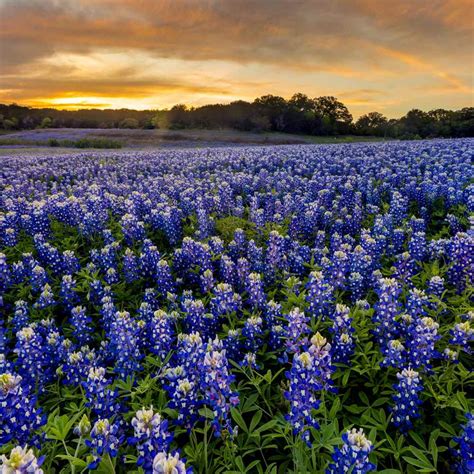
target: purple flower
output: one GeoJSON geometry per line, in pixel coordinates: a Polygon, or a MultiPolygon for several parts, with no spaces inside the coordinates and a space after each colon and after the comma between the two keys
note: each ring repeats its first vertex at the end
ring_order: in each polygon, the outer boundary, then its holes
{"type": "Polygon", "coordinates": [[[123,438],[119,433],[119,428],[118,424],[109,422],[109,420],[99,418],[94,424],[90,434],[91,439],[85,441],[86,445],[91,449],[93,457],[93,461],[88,465],[88,469],[94,470],[98,467],[103,455],[107,454],[111,456],[112,458],[117,456],[119,447],[123,438]]]}
{"type": "Polygon", "coordinates": [[[398,427],[402,433],[409,431],[413,426],[413,420],[419,418],[420,414],[418,408],[421,403],[418,393],[422,391],[423,387],[419,377],[419,374],[410,368],[406,368],[397,374],[398,384],[394,385],[396,392],[392,397],[395,403],[392,409],[392,420],[396,427],[398,427]]]}
{"type": "Polygon", "coordinates": [[[11,450],[9,457],[5,455],[0,456],[0,466],[2,474],[43,474],[44,472],[40,467],[44,460],[44,456],[37,458],[34,454],[32,450],[25,445],[25,447],[17,446],[11,450]]]}
{"type": "Polygon", "coordinates": [[[137,411],[131,422],[134,432],[134,436],[128,439],[129,443],[137,446],[138,456],[137,464],[147,470],[151,470],[154,458],[160,452],[168,450],[172,437],[168,431],[168,423],[159,413],[155,412],[152,406],[148,409],[143,408],[137,411]]]}
{"type": "Polygon", "coordinates": [[[376,466],[369,461],[369,455],[373,448],[371,441],[367,439],[362,429],[353,428],[342,435],[342,439],[344,443],[341,448],[336,448],[332,458],[333,461],[326,470],[326,474],[343,474],[349,472],[360,474],[364,474],[370,472],[375,471],[376,466]]]}
{"type": "Polygon", "coordinates": [[[457,473],[462,474],[472,474],[474,471],[474,413],[467,413],[466,415],[467,423],[461,427],[462,429],[460,436],[454,438],[454,441],[458,443],[459,445],[455,452],[457,459],[456,465],[454,466],[457,473]]]}
{"type": "Polygon", "coordinates": [[[153,461],[153,469],[152,474],[192,474],[192,468],[186,468],[185,461],[184,459],[180,459],[179,454],[175,453],[174,455],[161,452],[156,455],[153,461]]]}

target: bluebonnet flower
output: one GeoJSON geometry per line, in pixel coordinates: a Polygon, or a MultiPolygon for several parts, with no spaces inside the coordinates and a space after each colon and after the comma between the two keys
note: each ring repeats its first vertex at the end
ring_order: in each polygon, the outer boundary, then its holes
{"type": "Polygon", "coordinates": [[[239,295],[235,294],[232,289],[231,285],[224,283],[219,283],[214,289],[214,296],[211,301],[211,309],[213,314],[218,317],[231,313],[240,309],[240,299],[239,295]]]}
{"type": "Polygon", "coordinates": [[[365,286],[365,282],[363,276],[358,272],[353,272],[349,274],[348,282],[348,286],[351,292],[351,298],[352,302],[355,302],[363,297],[364,293],[365,286]]]}
{"type": "Polygon", "coordinates": [[[353,428],[342,435],[342,439],[344,443],[341,448],[336,448],[332,458],[333,461],[326,470],[326,474],[343,474],[349,472],[356,474],[363,474],[374,471],[377,467],[369,461],[369,455],[373,448],[371,441],[367,439],[362,429],[353,428]]]}
{"type": "Polygon", "coordinates": [[[461,349],[470,354],[472,351],[469,344],[474,341],[474,328],[471,327],[470,319],[466,319],[468,320],[455,324],[453,329],[450,330],[450,335],[451,337],[449,341],[450,344],[459,346],[461,349]]]}
{"type": "Polygon", "coordinates": [[[168,421],[163,419],[161,415],[153,410],[153,405],[148,409],[143,408],[137,411],[131,422],[134,432],[133,437],[127,439],[129,443],[137,446],[138,456],[137,465],[143,467],[147,472],[152,469],[153,461],[156,455],[160,452],[168,450],[172,437],[168,431],[168,421]]]}
{"type": "Polygon", "coordinates": [[[87,377],[91,367],[96,367],[100,360],[94,350],[91,350],[88,346],[84,346],[78,351],[70,352],[67,356],[61,368],[61,373],[65,376],[64,383],[67,385],[72,385],[77,386],[87,377]]]}
{"type": "Polygon", "coordinates": [[[178,348],[173,361],[173,366],[168,367],[164,374],[165,381],[163,386],[170,396],[170,401],[169,406],[179,411],[178,415],[177,422],[190,428],[198,417],[198,408],[203,404],[199,398],[200,380],[200,371],[205,353],[204,345],[200,336],[197,332],[189,334],[181,334],[178,338],[178,348]]]}
{"type": "Polygon", "coordinates": [[[174,341],[174,337],[173,318],[162,310],[156,310],[149,324],[148,331],[148,335],[150,351],[163,360],[164,360],[171,349],[174,341]]]}
{"type": "Polygon", "coordinates": [[[438,276],[433,276],[428,282],[427,286],[427,290],[429,294],[436,296],[437,298],[441,298],[442,295],[444,291],[444,280],[442,277],[438,276]]]}
{"type": "Polygon", "coordinates": [[[74,291],[76,288],[76,282],[71,275],[63,275],[61,283],[61,286],[59,295],[65,307],[70,310],[79,300],[77,293],[74,291]]]}
{"type": "Polygon", "coordinates": [[[406,368],[397,374],[398,384],[394,385],[396,392],[392,397],[395,404],[392,409],[392,420],[396,427],[398,427],[402,433],[405,433],[413,427],[413,420],[420,418],[419,407],[422,403],[419,397],[419,392],[423,390],[423,386],[418,373],[410,368],[406,368]]]}
{"type": "Polygon", "coordinates": [[[377,288],[376,289],[379,299],[375,306],[375,312],[373,317],[374,327],[373,331],[377,341],[382,346],[397,333],[397,326],[396,317],[399,313],[400,309],[400,304],[398,300],[401,293],[401,289],[400,286],[395,279],[383,278],[378,281],[377,288]]]}
{"type": "Polygon", "coordinates": [[[214,337],[218,329],[218,322],[216,317],[210,313],[206,313],[206,309],[202,300],[196,300],[192,298],[185,298],[182,304],[182,308],[185,314],[184,325],[188,333],[198,332],[203,338],[214,337]]]}
{"type": "Polygon", "coordinates": [[[123,215],[120,221],[121,227],[125,240],[127,244],[131,244],[136,241],[142,241],[145,237],[145,230],[143,221],[139,221],[135,215],[128,213],[123,215]]]}
{"type": "Polygon", "coordinates": [[[417,320],[423,316],[427,315],[426,308],[430,303],[428,298],[424,291],[423,291],[416,288],[409,291],[406,305],[407,313],[413,318],[417,320]]]}
{"type": "Polygon", "coordinates": [[[240,363],[241,367],[246,367],[254,370],[258,370],[260,367],[257,362],[257,357],[255,353],[253,352],[246,352],[243,357],[242,361],[240,363]]]}
{"type": "Polygon", "coordinates": [[[223,341],[224,348],[226,349],[226,355],[228,359],[236,361],[240,359],[241,351],[241,343],[239,338],[240,334],[239,330],[235,329],[229,329],[227,336],[223,341]]]}
{"type": "Polygon", "coordinates": [[[264,270],[263,253],[263,249],[257,245],[253,239],[249,241],[247,249],[247,258],[250,264],[251,270],[255,272],[261,272],[264,270]]]}
{"type": "Polygon", "coordinates": [[[158,292],[165,296],[168,292],[173,293],[176,291],[176,285],[174,280],[171,274],[171,271],[168,262],[165,260],[161,259],[158,263],[156,267],[156,272],[155,276],[158,292]]]}
{"type": "Polygon", "coordinates": [[[454,438],[454,441],[458,443],[459,447],[454,451],[457,459],[456,465],[454,467],[457,473],[462,474],[472,474],[474,471],[474,413],[466,413],[466,423],[461,427],[462,429],[460,436],[454,438]]]}
{"type": "Polygon", "coordinates": [[[38,299],[34,305],[37,308],[42,309],[46,308],[55,304],[54,296],[51,290],[51,288],[49,284],[45,284],[38,299]]]}
{"type": "Polygon", "coordinates": [[[101,460],[103,455],[107,454],[111,456],[112,458],[117,456],[119,447],[122,441],[122,437],[119,432],[119,425],[116,423],[111,423],[106,419],[99,418],[94,424],[90,433],[91,438],[85,441],[86,445],[92,450],[93,460],[87,467],[92,470],[97,468],[101,460]]]}
{"type": "Polygon", "coordinates": [[[211,291],[214,285],[214,280],[213,273],[211,269],[206,269],[202,274],[200,277],[200,284],[202,293],[207,293],[211,291]]]}
{"type": "Polygon", "coordinates": [[[126,248],[123,258],[123,271],[126,283],[131,283],[139,278],[139,269],[138,260],[136,256],[130,248],[126,248]]]}
{"type": "Polygon", "coordinates": [[[269,300],[271,301],[266,302],[263,315],[264,319],[264,327],[267,329],[271,329],[275,324],[279,324],[283,319],[282,308],[281,304],[278,303],[273,300],[269,300]]]}
{"type": "Polygon", "coordinates": [[[390,212],[394,218],[394,222],[397,224],[401,223],[403,219],[407,217],[408,207],[408,202],[407,198],[397,191],[392,192],[392,198],[390,204],[390,212]]]}
{"type": "Polygon", "coordinates": [[[2,236],[3,244],[7,247],[13,247],[17,244],[18,240],[18,234],[16,229],[11,227],[5,229],[2,236]]]}
{"type": "Polygon", "coordinates": [[[415,261],[412,257],[409,252],[403,252],[397,256],[396,260],[394,264],[394,270],[393,277],[400,281],[404,281],[407,285],[411,286],[412,284],[411,278],[412,279],[416,272],[416,266],[415,261]]]}
{"type": "Polygon", "coordinates": [[[309,428],[312,427],[318,429],[319,425],[314,416],[313,412],[319,408],[320,402],[318,396],[318,392],[327,388],[330,376],[330,368],[331,363],[330,352],[331,347],[318,332],[311,340],[311,345],[307,351],[294,353],[291,370],[285,373],[290,385],[284,395],[286,399],[290,402],[290,412],[286,417],[287,421],[293,426],[294,433],[300,435],[305,442],[310,446],[310,439],[309,428]]]}
{"type": "Polygon", "coordinates": [[[336,250],[332,256],[331,269],[331,282],[334,289],[344,288],[346,280],[346,274],[348,269],[349,259],[347,253],[341,250],[336,250]]]}
{"type": "Polygon", "coordinates": [[[246,350],[253,352],[257,351],[261,344],[261,340],[263,336],[263,321],[261,317],[257,316],[252,316],[247,319],[244,324],[242,331],[242,335],[244,338],[244,346],[246,350]]]}
{"type": "Polygon", "coordinates": [[[44,460],[44,456],[37,458],[31,449],[30,449],[26,445],[23,447],[17,446],[12,449],[8,457],[5,455],[0,456],[0,466],[2,474],[43,474],[44,472],[40,467],[44,460]]]}
{"type": "Polygon", "coordinates": [[[267,244],[267,248],[265,260],[265,269],[264,276],[271,282],[278,270],[287,270],[287,260],[284,249],[285,243],[284,237],[280,235],[277,231],[274,230],[270,232],[267,244]]]}
{"type": "Polygon", "coordinates": [[[463,228],[461,223],[459,219],[455,215],[448,213],[446,216],[446,220],[449,226],[451,235],[455,235],[459,232],[463,232],[463,228]]]}
{"type": "Polygon", "coordinates": [[[471,285],[474,280],[474,236],[463,232],[460,232],[450,240],[447,246],[447,258],[450,265],[447,274],[448,280],[456,289],[459,293],[465,290],[465,289],[470,281],[471,285]]]}
{"type": "Polygon", "coordinates": [[[25,327],[29,324],[29,315],[28,304],[23,300],[17,300],[15,303],[15,307],[14,314],[11,320],[11,327],[13,332],[15,333],[19,331],[25,327]]]}
{"type": "Polygon", "coordinates": [[[62,255],[63,255],[63,263],[64,271],[68,274],[72,275],[77,272],[79,271],[80,267],[79,259],[75,255],[74,251],[70,250],[65,250],[62,255]]]}
{"type": "Polygon", "coordinates": [[[86,309],[81,306],[77,306],[71,310],[70,324],[73,326],[73,335],[80,346],[82,346],[90,342],[92,338],[93,329],[91,325],[92,321],[92,318],[86,314],[86,309]]]}
{"type": "Polygon", "coordinates": [[[99,280],[92,280],[89,286],[89,298],[92,303],[96,305],[100,304],[100,303],[102,299],[105,295],[104,293],[104,289],[101,281],[99,280]]]}
{"type": "Polygon", "coordinates": [[[354,345],[352,334],[355,331],[351,324],[352,320],[349,316],[349,309],[347,306],[337,303],[335,312],[332,317],[333,325],[330,330],[334,335],[331,345],[332,349],[331,353],[333,362],[338,362],[346,364],[350,364],[350,359],[353,353],[355,344],[354,345]]]}
{"type": "Polygon", "coordinates": [[[198,235],[200,239],[205,239],[209,237],[212,233],[214,228],[214,224],[213,219],[202,205],[202,202],[198,204],[196,211],[198,228],[197,236],[198,235]]]}
{"type": "Polygon", "coordinates": [[[10,271],[7,265],[2,268],[2,266],[6,264],[6,262],[1,263],[1,257],[0,260],[0,292],[2,289],[2,284],[6,290],[6,279],[2,280],[7,276],[9,276],[8,281],[14,284],[20,284],[24,282],[28,277],[29,272],[25,265],[22,261],[13,262],[10,271]],[[2,273],[6,271],[5,275],[2,273]]]}
{"type": "Polygon", "coordinates": [[[333,288],[324,278],[323,273],[318,271],[311,272],[306,286],[308,293],[306,299],[309,304],[309,310],[310,314],[316,317],[321,317],[323,318],[329,315],[333,302],[333,288]]]}
{"type": "Polygon", "coordinates": [[[419,231],[412,234],[408,244],[409,251],[412,258],[417,261],[423,261],[427,255],[427,245],[425,232],[419,231]]]}
{"type": "Polygon", "coordinates": [[[139,256],[139,265],[142,276],[146,278],[154,277],[156,270],[157,265],[161,258],[160,254],[156,246],[152,244],[150,240],[146,239],[143,243],[142,251],[139,256]]]}
{"type": "Polygon", "coordinates": [[[211,423],[214,430],[214,434],[218,437],[222,435],[222,430],[225,429],[232,435],[232,430],[230,418],[230,408],[237,405],[239,401],[237,393],[233,392],[230,387],[235,377],[229,373],[229,364],[226,355],[226,351],[222,347],[222,342],[217,339],[208,345],[203,361],[202,372],[202,389],[205,402],[213,412],[214,417],[211,423]]]}
{"type": "Polygon", "coordinates": [[[400,340],[396,339],[392,339],[382,348],[382,352],[384,356],[384,360],[381,362],[381,367],[390,366],[401,369],[406,363],[406,356],[407,358],[406,350],[404,346],[400,340]]]}
{"type": "Polygon", "coordinates": [[[36,409],[36,397],[30,394],[30,390],[28,386],[23,383],[22,377],[10,372],[5,372],[0,375],[0,418],[2,422],[0,425],[0,445],[4,445],[12,441],[22,444],[29,442],[36,444],[38,438],[34,432],[47,422],[40,409],[36,409]]]}
{"type": "Polygon", "coordinates": [[[31,272],[31,276],[30,280],[33,291],[37,292],[41,291],[48,282],[48,277],[44,268],[38,265],[36,265],[31,272]]]}
{"type": "Polygon", "coordinates": [[[118,392],[110,387],[110,382],[106,376],[105,368],[101,367],[90,367],[87,375],[87,379],[81,383],[85,392],[86,406],[90,407],[96,415],[102,418],[107,418],[116,415],[120,410],[120,405],[118,401],[118,392]]]}
{"type": "Polygon", "coordinates": [[[131,318],[130,313],[124,311],[115,313],[111,322],[109,331],[107,335],[109,339],[108,348],[108,353],[115,361],[115,370],[123,378],[128,376],[141,369],[140,361],[142,358],[138,338],[141,331],[137,320],[131,318]]]}
{"type": "Polygon", "coordinates": [[[248,276],[247,281],[248,301],[250,305],[255,308],[262,308],[265,302],[265,293],[263,287],[263,283],[261,277],[258,273],[250,273],[248,276]]]}
{"type": "Polygon", "coordinates": [[[414,320],[409,329],[406,343],[410,362],[413,367],[416,368],[426,367],[427,369],[431,369],[431,360],[439,355],[435,348],[435,342],[440,339],[438,332],[439,324],[429,317],[422,317],[424,318],[414,320]]]}
{"type": "Polygon", "coordinates": [[[161,452],[156,455],[153,461],[153,474],[192,474],[192,468],[186,468],[185,461],[184,459],[180,459],[179,454],[175,453],[174,455],[161,452]]]}
{"type": "Polygon", "coordinates": [[[112,285],[118,283],[119,281],[119,275],[117,271],[114,267],[111,267],[106,270],[105,274],[104,279],[108,285],[112,285]]]}
{"type": "Polygon", "coordinates": [[[234,286],[237,281],[237,271],[235,263],[231,259],[231,258],[226,255],[222,255],[219,262],[219,271],[220,277],[224,283],[231,285],[229,286],[234,286]]]}
{"type": "Polygon", "coordinates": [[[296,353],[302,345],[306,344],[308,335],[310,331],[308,324],[310,319],[300,308],[296,307],[291,310],[286,316],[287,322],[285,329],[285,334],[286,338],[285,343],[285,347],[287,354],[296,353]]]}
{"type": "Polygon", "coordinates": [[[49,368],[49,363],[47,355],[44,349],[44,341],[36,325],[32,324],[20,330],[16,335],[17,339],[14,351],[17,355],[15,365],[19,373],[23,378],[25,384],[32,389],[36,386],[37,382],[41,386],[48,381],[46,375],[49,368]]]}

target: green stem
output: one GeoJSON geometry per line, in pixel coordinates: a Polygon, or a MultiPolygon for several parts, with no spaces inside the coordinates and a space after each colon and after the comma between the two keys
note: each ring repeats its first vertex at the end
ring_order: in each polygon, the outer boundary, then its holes
{"type": "Polygon", "coordinates": [[[204,447],[205,465],[205,472],[208,472],[208,456],[207,443],[208,445],[207,436],[208,426],[207,422],[207,418],[206,418],[204,430],[204,447]]]}
{"type": "MultiPolygon", "coordinates": [[[[79,451],[80,446],[82,442],[82,436],[80,436],[79,440],[76,447],[74,454],[74,457],[77,458],[79,451]]],[[[71,463],[71,474],[75,474],[75,468],[74,464],[71,463]]]]}
{"type": "Polygon", "coordinates": [[[115,474],[116,470],[115,472],[115,466],[113,462],[111,456],[110,458],[110,454],[107,454],[107,458],[112,470],[111,472],[113,472],[115,474]]]}

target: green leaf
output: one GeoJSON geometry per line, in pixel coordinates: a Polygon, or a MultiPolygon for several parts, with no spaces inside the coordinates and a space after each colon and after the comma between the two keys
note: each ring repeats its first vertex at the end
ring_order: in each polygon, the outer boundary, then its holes
{"type": "Polygon", "coordinates": [[[88,463],[85,461],[79,458],[69,455],[58,454],[56,457],[60,459],[64,459],[67,460],[80,469],[84,469],[87,467],[88,463]]]}
{"type": "Polygon", "coordinates": [[[246,433],[248,433],[248,429],[246,425],[244,420],[243,420],[242,416],[238,410],[234,408],[231,408],[231,413],[233,418],[241,429],[246,433]]]}
{"type": "Polygon", "coordinates": [[[252,432],[254,431],[260,421],[262,416],[262,412],[261,411],[257,411],[253,417],[250,424],[250,428],[249,431],[252,432]]]}
{"type": "Polygon", "coordinates": [[[430,472],[435,471],[437,470],[432,468],[431,464],[426,464],[421,461],[418,459],[406,456],[403,456],[403,458],[407,463],[416,467],[430,470],[426,472],[430,472]]]}
{"type": "Polygon", "coordinates": [[[426,448],[425,444],[422,438],[416,433],[412,431],[409,432],[410,437],[414,440],[419,447],[425,450],[426,448]]]}
{"type": "Polygon", "coordinates": [[[339,410],[341,406],[341,403],[339,398],[335,398],[335,399],[329,413],[329,419],[334,419],[339,410]]]}

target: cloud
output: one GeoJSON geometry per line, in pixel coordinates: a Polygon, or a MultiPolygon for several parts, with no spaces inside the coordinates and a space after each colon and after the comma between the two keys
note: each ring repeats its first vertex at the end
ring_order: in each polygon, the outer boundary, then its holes
{"type": "Polygon", "coordinates": [[[323,92],[335,94],[337,90],[353,91],[351,99],[361,104],[381,103],[366,94],[357,95],[356,90],[380,89],[386,91],[384,100],[393,101],[401,94],[417,98],[419,85],[448,90],[471,101],[472,66],[474,59],[472,18],[474,5],[468,0],[325,0],[73,0],[0,0],[0,66],[2,73],[1,88],[12,90],[11,100],[59,97],[70,94],[103,98],[118,97],[156,100],[161,95],[163,102],[181,95],[189,103],[199,103],[207,99],[250,98],[268,92],[289,96],[298,89],[313,96],[323,92]]]}

